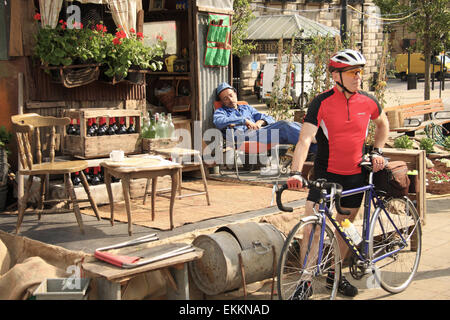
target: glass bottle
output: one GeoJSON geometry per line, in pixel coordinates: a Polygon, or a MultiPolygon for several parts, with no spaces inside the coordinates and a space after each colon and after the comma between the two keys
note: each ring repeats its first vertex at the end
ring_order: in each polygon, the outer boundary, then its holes
{"type": "Polygon", "coordinates": [[[170,112],[167,116],[167,137],[169,138],[173,138],[174,136],[175,129],[171,114],[170,112]]]}
{"type": "Polygon", "coordinates": [[[92,126],[94,129],[95,134],[93,135],[97,135],[97,132],[99,128],[98,124],[96,122],[96,118],[92,118],[92,126]]]}
{"type": "Polygon", "coordinates": [[[127,134],[128,132],[125,122],[125,117],[120,117],[120,123],[119,128],[117,133],[120,134],[127,134]]]}
{"type": "Polygon", "coordinates": [[[80,135],[80,119],[77,119],[77,123],[78,124],[74,125],[75,130],[74,131],[74,135],[80,135]]]}
{"type": "Polygon", "coordinates": [[[117,118],[115,117],[111,118],[113,119],[113,124],[112,124],[115,134],[118,134],[119,126],[117,123],[117,118]]]}
{"type": "Polygon", "coordinates": [[[79,175],[80,173],[79,172],[75,172],[73,178],[72,177],[72,182],[74,186],[78,186],[81,182],[80,175],[79,175]]]}
{"type": "Polygon", "coordinates": [[[94,125],[95,118],[94,120],[94,118],[90,118],[88,121],[87,134],[86,132],[87,136],[95,136],[97,134],[96,129],[94,125]]]}
{"type": "Polygon", "coordinates": [[[134,124],[134,117],[130,117],[129,122],[130,120],[130,124],[127,130],[128,133],[131,134],[136,133],[136,130],[134,124]]]}
{"type": "Polygon", "coordinates": [[[74,119],[71,119],[70,123],[67,127],[66,129],[66,133],[69,135],[73,135],[75,131],[75,128],[73,123],[74,119]]]}
{"type": "Polygon", "coordinates": [[[97,131],[97,135],[100,136],[106,135],[107,134],[106,130],[107,132],[108,127],[106,123],[106,117],[102,117],[100,118],[99,127],[97,131]]]}
{"type": "Polygon", "coordinates": [[[98,172],[98,167],[94,167],[93,169],[93,173],[91,183],[93,185],[97,185],[101,183],[100,180],[100,178],[98,172]]]}
{"type": "Polygon", "coordinates": [[[109,118],[109,125],[106,131],[107,136],[108,135],[112,135],[116,134],[116,131],[114,127],[115,121],[115,119],[113,118],[109,118]]]}
{"type": "Polygon", "coordinates": [[[87,168],[84,170],[86,179],[89,185],[90,183],[91,185],[92,177],[92,176],[90,172],[90,168],[87,168]]]}

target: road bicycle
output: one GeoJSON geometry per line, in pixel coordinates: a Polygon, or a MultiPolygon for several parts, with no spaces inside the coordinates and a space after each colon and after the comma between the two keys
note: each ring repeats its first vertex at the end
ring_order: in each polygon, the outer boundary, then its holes
{"type": "MultiPolygon", "coordinates": [[[[413,279],[418,269],[422,247],[421,238],[422,234],[419,216],[413,202],[408,197],[394,198],[377,189],[373,183],[373,175],[370,157],[366,157],[360,165],[369,172],[367,185],[359,188],[343,191],[341,185],[321,179],[306,182],[306,187],[320,190],[320,199],[314,207],[313,214],[302,218],[289,233],[285,241],[278,263],[278,295],[281,300],[335,299],[344,261],[341,257],[336,233],[340,236],[350,249],[352,255],[348,264],[350,273],[356,279],[361,279],[366,275],[368,287],[380,287],[391,293],[398,293],[406,289],[413,279]],[[351,213],[343,210],[340,205],[340,198],[364,192],[364,211],[361,237],[362,241],[357,245],[344,230],[333,215],[333,206],[342,216],[351,213]]],[[[276,199],[279,210],[293,212],[292,208],[284,206],[282,202],[282,192],[287,189],[286,183],[277,192],[276,199]]]]}

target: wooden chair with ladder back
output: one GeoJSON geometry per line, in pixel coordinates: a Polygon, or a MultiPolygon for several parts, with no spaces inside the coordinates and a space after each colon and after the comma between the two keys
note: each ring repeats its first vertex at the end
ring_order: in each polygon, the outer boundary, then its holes
{"type": "MultiPolygon", "coordinates": [[[[289,167],[292,160],[292,156],[287,156],[286,153],[291,146],[286,144],[266,143],[255,141],[244,141],[238,146],[234,143],[227,143],[223,140],[223,152],[226,158],[226,153],[229,151],[233,152],[233,165],[236,177],[241,180],[240,173],[249,173],[254,170],[256,164],[250,164],[249,160],[256,155],[265,155],[272,162],[270,158],[274,156],[277,164],[276,178],[283,174],[287,173],[289,167]],[[242,171],[239,171],[239,154],[243,155],[242,171]]],[[[222,101],[214,101],[214,111],[222,107],[222,101]]],[[[220,175],[224,175],[223,170],[223,165],[227,166],[228,161],[224,160],[224,164],[219,166],[219,171],[220,175]]],[[[231,137],[235,142],[235,134],[233,128],[233,124],[226,129],[231,129],[231,137]]],[[[249,104],[245,101],[238,101],[236,104],[241,105],[249,104]]],[[[274,175],[269,173],[267,176],[274,177],[274,175]]]]}
{"type": "Polygon", "coordinates": [[[40,177],[40,195],[37,210],[26,211],[29,213],[38,213],[38,220],[40,220],[42,213],[53,213],[74,212],[78,224],[83,234],[84,232],[80,209],[78,203],[81,202],[89,201],[99,222],[100,218],[96,204],[90,192],[89,186],[83,171],[84,169],[88,168],[88,162],[84,160],[62,161],[55,161],[55,152],[56,128],[67,126],[70,122],[70,118],[59,118],[48,116],[41,116],[35,113],[29,113],[25,114],[12,116],[11,118],[18,145],[18,150],[21,167],[18,174],[28,176],[24,191],[24,194],[18,202],[18,216],[16,230],[16,234],[18,233],[24,217],[27,206],[27,202],[30,195],[34,176],[40,177]],[[64,181],[67,199],[49,199],[45,192],[48,187],[48,175],[64,175],[64,181]],[[71,173],[80,172],[81,182],[89,200],[77,200],[73,184],[71,178],[71,173]],[[71,203],[74,208],[52,208],[44,209],[45,205],[57,204],[62,201],[67,201],[71,203]],[[49,160],[43,163],[44,151],[49,160]]]}

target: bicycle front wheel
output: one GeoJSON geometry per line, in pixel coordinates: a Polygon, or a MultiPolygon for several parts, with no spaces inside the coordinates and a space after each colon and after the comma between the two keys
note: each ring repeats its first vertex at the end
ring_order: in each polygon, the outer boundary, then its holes
{"type": "Polygon", "coordinates": [[[382,210],[374,215],[370,226],[369,247],[369,254],[374,266],[375,277],[383,289],[392,293],[398,293],[406,289],[411,282],[415,275],[419,264],[422,246],[421,239],[422,234],[420,220],[413,203],[407,198],[393,198],[385,201],[386,213],[382,210]]]}
{"type": "Polygon", "coordinates": [[[317,300],[334,299],[336,294],[341,271],[339,247],[335,236],[330,227],[326,224],[323,240],[322,250],[319,250],[320,246],[320,236],[322,224],[317,217],[311,216],[300,221],[290,232],[285,242],[279,259],[278,268],[278,295],[280,300],[317,300]],[[334,272],[334,277],[329,277],[328,273],[333,270],[334,272]]]}

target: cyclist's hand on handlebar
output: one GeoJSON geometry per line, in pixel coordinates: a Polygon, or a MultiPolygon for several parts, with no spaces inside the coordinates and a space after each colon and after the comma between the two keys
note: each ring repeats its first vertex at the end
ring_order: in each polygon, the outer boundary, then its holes
{"type": "Polygon", "coordinates": [[[302,188],[307,184],[305,180],[302,176],[300,172],[293,172],[292,171],[291,176],[287,181],[287,183],[288,189],[297,190],[298,190],[302,188]]]}
{"type": "Polygon", "coordinates": [[[385,167],[386,163],[386,162],[381,152],[382,151],[372,151],[371,155],[372,161],[373,172],[377,172],[381,170],[385,167]]]}

